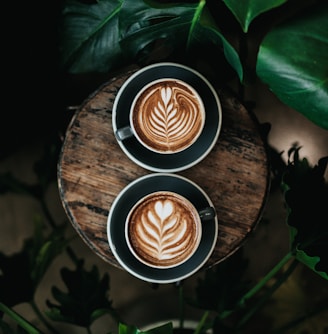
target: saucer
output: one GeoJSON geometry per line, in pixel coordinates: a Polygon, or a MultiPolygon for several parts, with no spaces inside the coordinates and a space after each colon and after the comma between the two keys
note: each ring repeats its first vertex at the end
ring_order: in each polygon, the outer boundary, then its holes
{"type": "Polygon", "coordinates": [[[199,247],[193,256],[188,260],[180,265],[172,268],[162,269],[150,267],[144,264],[134,257],[128,247],[125,237],[125,220],[131,208],[143,197],[149,193],[162,190],[173,191],[185,197],[195,206],[197,210],[210,206],[214,207],[212,202],[206,193],[196,184],[184,177],[173,174],[159,173],[144,176],[137,179],[131,183],[121,191],[112,204],[107,221],[107,233],[109,245],[113,254],[121,266],[132,275],[140,279],[153,283],[170,283],[179,281],[190,276],[199,270],[209,258],[216,244],[218,232],[218,221],[217,217],[209,221],[203,222],[202,231],[202,236],[199,247]]]}
{"type": "Polygon", "coordinates": [[[192,86],[202,98],[206,114],[205,122],[203,130],[198,139],[188,148],[180,152],[169,154],[164,154],[153,152],[142,146],[134,136],[122,141],[117,141],[121,148],[129,158],[137,164],[146,169],[156,172],[175,172],[187,169],[198,163],[206,157],[215,144],[220,132],[222,121],[222,114],[220,100],[215,90],[205,77],[193,69],[183,65],[169,62],[164,62],[147,66],[139,70],[129,77],[120,88],[114,101],[112,113],[112,125],[115,134],[118,129],[129,126],[129,114],[131,106],[135,96],[144,86],[153,81],[159,79],[169,78],[181,80],[192,86]]]}

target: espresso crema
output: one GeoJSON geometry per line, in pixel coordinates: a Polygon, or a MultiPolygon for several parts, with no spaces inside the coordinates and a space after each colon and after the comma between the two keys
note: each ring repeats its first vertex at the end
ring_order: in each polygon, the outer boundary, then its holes
{"type": "Polygon", "coordinates": [[[132,123],[136,134],[146,147],[154,151],[162,153],[173,153],[181,151],[187,148],[196,141],[202,131],[205,120],[205,113],[203,103],[199,95],[193,88],[181,81],[170,79],[162,79],[151,84],[144,89],[138,96],[134,102],[132,116],[132,123]]]}
{"type": "Polygon", "coordinates": [[[133,252],[139,260],[148,265],[161,268],[166,268],[178,265],[186,260],[192,255],[199,244],[201,236],[201,222],[197,211],[189,201],[182,197],[174,193],[161,191],[151,194],[137,204],[129,216],[127,228],[127,237],[133,252]]]}

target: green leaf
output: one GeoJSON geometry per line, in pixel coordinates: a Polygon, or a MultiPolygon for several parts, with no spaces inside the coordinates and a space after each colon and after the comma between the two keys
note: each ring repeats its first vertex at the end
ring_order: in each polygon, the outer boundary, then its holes
{"type": "Polygon", "coordinates": [[[47,271],[53,261],[57,256],[57,255],[61,254],[70,241],[70,240],[65,238],[64,233],[66,226],[64,225],[60,227],[59,226],[54,230],[51,233],[45,240],[42,239],[39,247],[33,255],[31,259],[33,262],[33,266],[31,269],[31,276],[36,286],[39,283],[47,271]]]}
{"type": "Polygon", "coordinates": [[[198,4],[183,3],[177,4],[162,4],[154,1],[132,0],[128,0],[123,3],[119,18],[122,49],[134,58],[144,49],[153,42],[159,39],[170,48],[178,48],[186,49],[188,41],[191,37],[194,25],[198,18],[198,4]]]}
{"type": "Polygon", "coordinates": [[[236,72],[241,82],[243,81],[243,68],[238,54],[234,48],[223,35],[215,23],[207,8],[205,8],[201,17],[199,23],[194,30],[193,40],[194,40],[201,44],[209,43],[214,45],[223,50],[223,52],[227,61],[236,72]]]}
{"type": "Polygon", "coordinates": [[[327,205],[328,201],[328,184],[325,182],[324,175],[328,162],[328,156],[319,160],[318,165],[311,167],[306,159],[299,160],[299,148],[294,147],[289,151],[289,155],[292,159],[289,163],[286,172],[283,177],[283,184],[286,205],[288,210],[287,222],[290,229],[290,236],[291,248],[294,252],[297,259],[326,279],[328,279],[328,209],[327,205]]]}
{"type": "Polygon", "coordinates": [[[41,334],[41,332],[36,328],[28,321],[16,312],[13,310],[9,308],[4,304],[0,302],[0,313],[5,313],[10,317],[19,325],[16,330],[11,329],[11,327],[5,322],[0,318],[0,325],[1,333],[6,334],[17,334],[22,333],[37,334],[41,334]]]}
{"type": "Polygon", "coordinates": [[[119,334],[173,334],[173,327],[171,322],[164,324],[157,327],[152,328],[146,331],[142,331],[137,328],[136,326],[128,325],[123,323],[119,323],[119,334]]]}
{"type": "Polygon", "coordinates": [[[123,4],[120,16],[121,45],[123,50],[134,57],[141,53],[146,47],[156,40],[161,40],[162,44],[166,45],[168,49],[184,49],[187,51],[194,45],[204,45],[209,44],[218,46],[218,49],[223,49],[224,54],[228,62],[235,70],[242,81],[243,77],[243,69],[237,52],[220,32],[203,0],[198,3],[170,4],[161,4],[151,1],[145,2],[141,0],[134,0],[133,2],[127,1],[123,4]]]}
{"type": "Polygon", "coordinates": [[[75,0],[67,0],[61,15],[60,34],[60,39],[61,61],[62,67],[72,73],[105,72],[115,66],[119,66],[125,62],[124,56],[121,51],[119,44],[118,17],[122,2],[122,0],[100,0],[92,4],[85,3],[75,0]]]}
{"type": "Polygon", "coordinates": [[[271,9],[279,6],[288,1],[286,0],[241,0],[222,0],[234,15],[240,24],[245,34],[248,30],[249,26],[254,19],[262,13],[269,11],[271,9]]]}
{"type": "Polygon", "coordinates": [[[186,52],[197,43],[210,43],[218,47],[218,51],[222,49],[228,62],[235,70],[242,81],[243,72],[238,54],[217,28],[206,6],[206,1],[202,0],[197,3],[185,3],[165,4],[153,1],[133,0],[126,0],[122,3],[105,0],[101,0],[94,4],[85,4],[72,0],[68,0],[62,14],[61,37],[62,63],[71,73],[100,72],[105,72],[116,66],[120,66],[129,61],[139,62],[148,57],[153,50],[151,47],[156,41],[160,41],[162,53],[159,57],[164,58],[173,51],[177,53],[181,51],[186,52]]]}
{"type": "Polygon", "coordinates": [[[56,287],[51,288],[54,299],[59,303],[55,304],[47,300],[47,304],[51,309],[45,313],[53,320],[65,322],[85,327],[89,327],[94,321],[105,313],[113,315],[115,318],[116,314],[112,308],[112,303],[108,298],[107,294],[109,289],[109,277],[107,273],[101,278],[97,267],[94,265],[90,271],[85,270],[83,260],[77,261],[76,270],[71,270],[67,268],[63,268],[61,271],[61,276],[66,286],[67,292],[62,291],[56,287]]]}
{"type": "Polygon", "coordinates": [[[314,123],[323,128],[328,129],[328,63],[327,59],[328,51],[328,4],[323,4],[320,6],[316,6],[302,15],[294,19],[277,26],[266,36],[261,44],[257,61],[256,70],[259,77],[264,83],[266,83],[276,96],[284,103],[302,114],[314,123]]]}

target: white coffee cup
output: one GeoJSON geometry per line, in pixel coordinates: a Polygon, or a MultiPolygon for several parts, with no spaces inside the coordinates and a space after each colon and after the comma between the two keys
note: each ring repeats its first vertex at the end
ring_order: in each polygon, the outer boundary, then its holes
{"type": "Polygon", "coordinates": [[[215,215],[214,209],[209,207],[199,212],[190,201],[176,192],[168,191],[158,191],[149,194],[138,201],[131,209],[126,219],[125,232],[126,241],[131,252],[137,259],[148,266],[165,269],[175,267],[187,261],[196,251],[200,243],[202,232],[202,223],[207,219],[212,219],[215,215]]]}
{"type": "Polygon", "coordinates": [[[144,86],[137,94],[134,99],[130,109],[129,125],[125,127],[118,129],[115,134],[117,139],[121,141],[134,136],[143,146],[152,151],[163,154],[169,154],[181,152],[191,146],[199,137],[203,129],[205,122],[205,111],[203,102],[200,96],[192,86],[181,80],[173,78],[162,78],[151,82],[144,86]]]}

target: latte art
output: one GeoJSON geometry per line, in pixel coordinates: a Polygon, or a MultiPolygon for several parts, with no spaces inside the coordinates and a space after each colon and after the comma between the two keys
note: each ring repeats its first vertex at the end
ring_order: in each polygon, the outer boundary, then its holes
{"type": "Polygon", "coordinates": [[[197,139],[201,132],[204,124],[204,111],[202,102],[199,96],[193,89],[182,82],[177,80],[167,79],[152,84],[145,89],[138,97],[135,102],[132,122],[137,135],[143,143],[151,149],[163,153],[167,153],[178,152],[187,148],[197,139]]]}
{"type": "Polygon", "coordinates": [[[193,253],[199,242],[201,233],[199,230],[200,226],[200,222],[198,214],[194,207],[186,200],[175,194],[168,192],[161,192],[150,195],[136,207],[130,216],[128,228],[129,241],[133,250],[139,259],[151,266],[166,267],[175,265],[188,259],[193,253]]]}

